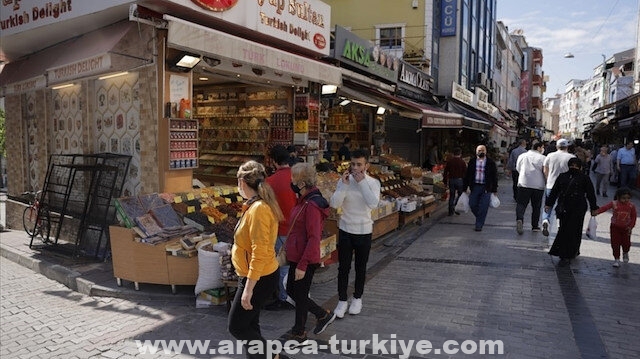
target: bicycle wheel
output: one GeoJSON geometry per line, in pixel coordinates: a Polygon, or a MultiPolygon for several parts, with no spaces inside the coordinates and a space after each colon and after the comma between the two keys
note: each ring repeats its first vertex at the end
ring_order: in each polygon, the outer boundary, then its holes
{"type": "Polygon", "coordinates": [[[33,237],[37,235],[41,234],[41,227],[37,224],[38,210],[32,204],[28,207],[24,209],[23,216],[23,223],[24,229],[29,236],[33,237]]]}

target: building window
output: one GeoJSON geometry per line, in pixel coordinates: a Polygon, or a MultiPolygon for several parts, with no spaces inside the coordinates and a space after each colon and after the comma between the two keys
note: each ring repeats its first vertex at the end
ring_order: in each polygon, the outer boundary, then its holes
{"type": "Polygon", "coordinates": [[[395,49],[399,48],[403,48],[403,27],[399,26],[392,26],[388,27],[378,27],[378,35],[379,43],[381,48],[395,49]]]}

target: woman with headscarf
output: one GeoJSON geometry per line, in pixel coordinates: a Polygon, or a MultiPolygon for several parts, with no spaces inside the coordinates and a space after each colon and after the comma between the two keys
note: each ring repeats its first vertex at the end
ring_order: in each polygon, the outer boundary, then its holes
{"type": "Polygon", "coordinates": [[[556,215],[560,222],[560,228],[548,255],[560,257],[559,266],[569,265],[571,259],[575,258],[579,253],[583,229],[584,219],[588,202],[592,217],[598,210],[593,183],[590,178],[582,172],[582,161],[575,157],[568,160],[569,171],[560,174],[556,180],[549,196],[545,202],[545,212],[549,212],[557,200],[556,215]]]}

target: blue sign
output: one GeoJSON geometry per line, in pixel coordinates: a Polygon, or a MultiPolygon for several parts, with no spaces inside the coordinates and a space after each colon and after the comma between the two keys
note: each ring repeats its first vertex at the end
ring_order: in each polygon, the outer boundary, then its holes
{"type": "Polygon", "coordinates": [[[440,35],[441,37],[450,36],[456,36],[457,14],[457,0],[441,0],[441,30],[440,35]]]}

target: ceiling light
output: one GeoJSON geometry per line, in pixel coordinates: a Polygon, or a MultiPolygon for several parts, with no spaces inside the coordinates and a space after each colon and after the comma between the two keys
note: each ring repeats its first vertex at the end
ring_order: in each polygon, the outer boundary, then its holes
{"type": "Polygon", "coordinates": [[[207,81],[210,79],[207,77],[199,77],[198,79],[201,81],[207,81]]]}
{"type": "Polygon", "coordinates": [[[100,80],[104,80],[107,79],[121,76],[126,75],[129,73],[127,72],[117,72],[119,73],[115,73],[99,77],[98,79],[100,80]]]}
{"type": "Polygon", "coordinates": [[[217,66],[221,64],[221,60],[214,58],[204,56],[203,59],[208,66],[213,67],[217,66]]]}
{"type": "Polygon", "coordinates": [[[378,115],[383,115],[385,113],[386,109],[383,107],[378,107],[377,112],[378,115]]]}
{"type": "Polygon", "coordinates": [[[337,91],[337,86],[333,85],[324,85],[323,84],[321,93],[322,95],[331,94],[335,94],[337,91]]]}
{"type": "Polygon", "coordinates": [[[198,64],[202,58],[191,55],[186,54],[181,57],[181,59],[175,64],[180,67],[191,68],[192,68],[198,64]]]}
{"type": "Polygon", "coordinates": [[[363,101],[357,100],[353,99],[355,100],[351,100],[355,103],[356,103],[367,106],[373,107],[377,107],[377,106],[371,103],[370,103],[363,101]]]}
{"type": "Polygon", "coordinates": [[[338,104],[341,106],[345,106],[351,102],[351,100],[345,99],[338,104]]]}
{"type": "Polygon", "coordinates": [[[56,90],[66,88],[67,88],[75,85],[73,83],[69,83],[67,84],[59,85],[52,87],[52,90],[56,90]]]}

